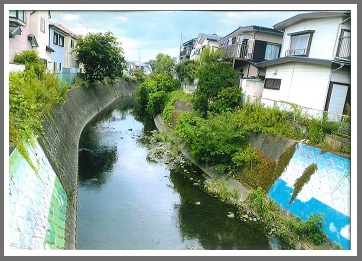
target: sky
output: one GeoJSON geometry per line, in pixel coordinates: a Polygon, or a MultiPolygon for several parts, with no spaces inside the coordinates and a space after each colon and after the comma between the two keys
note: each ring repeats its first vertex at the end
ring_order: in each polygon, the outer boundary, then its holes
{"type": "MultiPolygon", "coordinates": [[[[106,32],[110,31],[118,38],[124,51],[124,55],[127,61],[134,61],[147,62],[155,59],[158,53],[167,54],[178,59],[181,43],[197,37],[199,33],[214,34],[224,36],[241,26],[258,25],[272,28],[277,23],[303,12],[310,12],[314,10],[336,10],[340,10],[341,6],[327,5],[288,5],[289,9],[285,9],[286,5],[220,5],[121,5],[114,5],[69,5],[46,5],[47,10],[51,11],[51,22],[59,22],[75,33],[84,36],[88,33],[106,32]]],[[[45,9],[43,5],[38,6],[38,10],[45,9]]]]}

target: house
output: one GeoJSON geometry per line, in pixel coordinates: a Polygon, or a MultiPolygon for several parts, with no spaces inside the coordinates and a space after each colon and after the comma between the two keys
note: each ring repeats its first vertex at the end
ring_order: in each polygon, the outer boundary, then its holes
{"type": "Polygon", "coordinates": [[[263,90],[265,72],[265,68],[255,65],[259,62],[272,60],[279,58],[283,37],[283,32],[272,28],[263,27],[261,26],[252,25],[250,26],[241,26],[219,40],[219,46],[222,51],[221,58],[224,60],[230,60],[233,64],[233,68],[240,74],[240,81],[239,86],[242,87],[244,95],[252,97],[261,97],[263,90]]]}
{"type": "Polygon", "coordinates": [[[26,50],[33,50],[37,52],[39,56],[49,68],[54,50],[48,45],[49,29],[49,20],[51,17],[50,11],[10,10],[9,13],[9,63],[13,62],[16,53],[26,50]]]}
{"type": "Polygon", "coordinates": [[[59,23],[54,22],[49,24],[50,31],[49,36],[49,45],[54,51],[52,59],[52,72],[57,73],[60,78],[67,82],[71,82],[75,75],[80,72],[79,63],[77,62],[76,55],[73,51],[76,45],[77,35],[63,25],[59,23]]]}
{"type": "Polygon", "coordinates": [[[152,69],[150,65],[150,64],[143,63],[139,62],[128,62],[128,69],[130,74],[132,74],[133,71],[137,69],[141,70],[145,75],[150,75],[152,73],[152,69]]]}
{"type": "Polygon", "coordinates": [[[350,11],[330,11],[328,12],[315,12],[299,14],[274,25],[275,30],[282,30],[284,34],[280,58],[258,63],[258,67],[266,69],[264,88],[262,94],[263,103],[271,105],[272,100],[289,102],[306,108],[309,114],[318,117],[322,117],[324,111],[328,113],[329,120],[340,120],[343,114],[347,114],[350,106],[351,94],[350,88],[351,82],[350,65],[351,53],[350,36],[351,38],[350,11]]]}
{"type": "Polygon", "coordinates": [[[190,56],[190,60],[196,60],[200,59],[200,56],[202,52],[205,47],[210,46],[212,51],[218,50],[219,46],[218,40],[222,37],[215,34],[211,34],[199,33],[198,38],[197,36],[195,46],[193,50],[191,50],[190,56]]]}
{"type": "Polygon", "coordinates": [[[194,38],[185,42],[181,45],[180,50],[179,60],[180,62],[184,60],[188,60],[190,59],[191,51],[195,48],[196,44],[196,38],[194,38]]]}

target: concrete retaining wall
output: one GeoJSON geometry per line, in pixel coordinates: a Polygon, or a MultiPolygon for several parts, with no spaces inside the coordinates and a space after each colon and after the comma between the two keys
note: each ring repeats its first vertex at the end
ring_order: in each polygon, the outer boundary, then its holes
{"type": "MultiPolygon", "coordinates": [[[[18,203],[19,208],[14,210],[13,216],[19,220],[24,219],[23,213],[27,219],[35,221],[39,211],[44,219],[48,219],[48,223],[43,221],[43,226],[49,226],[46,231],[52,238],[48,240],[43,234],[38,240],[32,227],[25,231],[19,224],[10,225],[9,235],[17,235],[19,239],[28,237],[30,241],[25,244],[20,243],[14,239],[12,248],[21,248],[34,249],[49,248],[76,249],[76,221],[77,199],[78,167],[78,146],[80,136],[85,125],[99,113],[115,102],[120,102],[134,98],[137,83],[122,82],[114,85],[99,85],[87,88],[76,88],[68,91],[66,102],[56,107],[50,117],[43,123],[44,129],[44,135],[38,138],[37,143],[28,147],[29,156],[34,158],[34,165],[40,171],[30,174],[31,168],[24,158],[14,155],[20,153],[15,149],[9,157],[14,159],[10,164],[10,172],[12,167],[26,166],[22,169],[15,168],[10,176],[9,185],[14,185],[14,193],[21,191],[17,188],[22,187],[27,194],[18,194],[19,198],[30,198],[35,195],[35,200],[39,200],[38,212],[30,210],[32,205],[32,200],[22,201],[22,207],[18,203]],[[27,180],[19,178],[16,185],[11,180],[22,175],[33,175],[34,180],[28,182],[37,182],[32,193],[28,188],[29,184],[21,183],[27,180]],[[61,213],[65,214],[63,228],[58,219],[54,232],[49,234],[55,221],[49,219],[61,213]],[[47,183],[42,182],[43,177],[51,175],[51,181],[47,183]],[[66,207],[61,211],[57,211],[64,206],[59,202],[66,201],[66,207]],[[37,174],[44,172],[45,165],[47,169],[43,176],[37,174]],[[57,201],[54,201],[52,196],[55,192],[57,201]],[[32,240],[40,241],[35,244],[32,240]],[[62,236],[63,230],[65,230],[63,239],[62,236]],[[59,238],[56,243],[55,237],[59,238]]],[[[10,205],[15,201],[9,201],[10,205]]]]}

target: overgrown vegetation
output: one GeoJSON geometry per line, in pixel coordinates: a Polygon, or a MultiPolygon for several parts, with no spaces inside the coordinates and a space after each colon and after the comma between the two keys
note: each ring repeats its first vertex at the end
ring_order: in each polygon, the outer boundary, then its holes
{"type": "Polygon", "coordinates": [[[323,216],[320,214],[314,214],[308,217],[307,221],[303,221],[297,217],[293,216],[287,216],[281,212],[277,204],[266,195],[262,188],[258,188],[250,192],[249,196],[245,202],[246,206],[256,213],[259,216],[263,219],[268,227],[274,227],[274,234],[289,244],[295,249],[301,249],[301,242],[305,241],[306,245],[310,242],[315,245],[319,245],[325,242],[327,239],[326,235],[323,229],[323,216]]]}
{"type": "Polygon", "coordinates": [[[301,176],[295,181],[293,193],[291,198],[288,204],[291,204],[294,200],[298,194],[302,189],[304,185],[308,183],[311,177],[318,169],[317,165],[318,164],[314,163],[310,165],[309,165],[303,172],[301,176]]]}
{"type": "Polygon", "coordinates": [[[35,51],[24,51],[16,55],[15,61],[20,62],[25,64],[25,70],[22,72],[9,72],[9,141],[17,145],[21,145],[21,140],[31,140],[34,134],[36,136],[43,132],[42,122],[51,111],[54,105],[60,103],[65,100],[67,88],[67,85],[59,80],[55,75],[48,72],[46,67],[35,51]]]}

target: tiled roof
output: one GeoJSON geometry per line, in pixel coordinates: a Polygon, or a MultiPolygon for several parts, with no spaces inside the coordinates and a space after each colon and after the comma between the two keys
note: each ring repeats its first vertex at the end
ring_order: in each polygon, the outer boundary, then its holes
{"type": "Polygon", "coordinates": [[[74,37],[78,37],[78,35],[74,33],[69,29],[63,25],[59,23],[55,22],[52,23],[52,24],[59,29],[60,29],[66,33],[74,37]]]}

